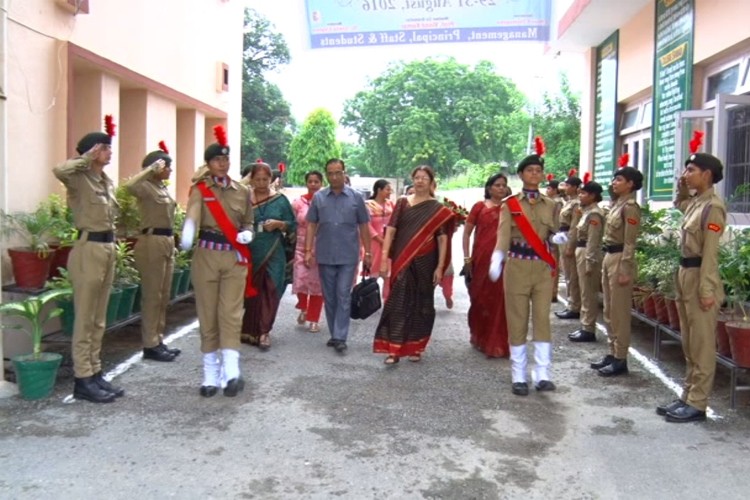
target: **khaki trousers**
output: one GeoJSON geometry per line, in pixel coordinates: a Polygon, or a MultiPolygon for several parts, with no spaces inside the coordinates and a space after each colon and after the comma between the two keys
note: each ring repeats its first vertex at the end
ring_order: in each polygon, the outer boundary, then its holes
{"type": "Polygon", "coordinates": [[[552,293],[552,283],[550,266],[541,260],[526,260],[514,258],[508,258],[505,263],[504,278],[506,314],[510,346],[524,345],[527,339],[529,316],[531,311],[532,330],[532,337],[534,341],[543,342],[551,342],[550,321],[550,313],[552,293]]]}
{"type": "Polygon", "coordinates": [[[586,275],[586,269],[585,248],[577,248],[575,253],[576,257],[576,267],[578,275],[578,281],[580,288],[580,320],[583,330],[594,333],[596,332],[596,323],[598,312],[598,293],[601,280],[601,267],[597,266],[593,269],[589,275],[586,275]]]}
{"type": "Polygon", "coordinates": [[[194,289],[201,336],[201,351],[206,354],[220,349],[240,350],[240,337],[244,307],[244,293],[247,267],[238,263],[236,251],[209,250],[201,247],[196,247],[191,266],[191,279],[194,289]]]}
{"type": "Polygon", "coordinates": [[[174,251],[175,243],[173,237],[148,234],[140,236],[134,250],[135,265],[141,275],[141,324],[142,342],[144,348],[152,348],[161,343],[166,327],[166,311],[170,298],[172,276],[174,268],[174,251]]]}
{"type": "Polygon", "coordinates": [[[713,387],[716,363],[716,323],[719,306],[717,302],[708,312],[701,309],[698,295],[699,279],[699,268],[691,268],[687,269],[681,267],[678,272],[677,286],[678,292],[678,306],[682,344],[686,362],[686,374],[681,399],[690,405],[700,410],[705,411],[713,387]]]}
{"type": "Polygon", "coordinates": [[[86,242],[82,239],[76,242],[68,260],[68,271],[73,287],[74,308],[75,314],[72,342],[72,353],[75,378],[89,377],[101,371],[101,349],[106,320],[106,312],[113,281],[116,252],[115,243],[86,242]]]}
{"type": "Polygon", "coordinates": [[[552,278],[553,284],[553,301],[557,296],[559,288],[559,281],[561,272],[564,273],[564,269],[561,268],[565,266],[562,261],[560,249],[558,245],[552,245],[552,254],[558,266],[558,270],[552,278]]]}
{"type": "Polygon", "coordinates": [[[576,312],[580,311],[581,303],[581,295],[575,255],[571,257],[566,257],[563,250],[561,250],[562,255],[563,269],[565,275],[566,287],[566,293],[568,304],[567,309],[576,312]]]}
{"type": "Polygon", "coordinates": [[[616,358],[626,360],[630,344],[631,334],[631,316],[633,285],[634,276],[631,276],[631,282],[625,286],[618,285],[618,268],[622,253],[606,253],[603,261],[601,282],[603,295],[604,309],[604,322],[607,329],[610,353],[616,358]]]}

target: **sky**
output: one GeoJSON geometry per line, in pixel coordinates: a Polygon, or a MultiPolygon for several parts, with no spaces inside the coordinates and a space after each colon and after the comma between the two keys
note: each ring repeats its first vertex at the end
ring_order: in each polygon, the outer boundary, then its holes
{"type": "MultiPolygon", "coordinates": [[[[342,48],[310,48],[305,0],[244,0],[247,6],[255,9],[272,23],[276,31],[282,33],[290,50],[291,62],[266,76],[268,80],[276,83],[291,106],[293,116],[301,124],[310,112],[318,108],[328,109],[337,121],[341,117],[344,102],[366,87],[369,81],[377,77],[394,61],[422,60],[428,57],[453,57],[460,63],[472,66],[481,60],[488,60],[494,64],[498,73],[513,80],[522,92],[533,99],[537,99],[545,92],[557,93],[559,71],[566,71],[574,92],[582,86],[583,60],[579,54],[544,55],[544,43],[532,42],[489,42],[400,45],[342,48]]],[[[337,134],[341,140],[349,138],[347,130],[340,126],[337,134]]],[[[552,0],[558,3],[555,8],[564,8],[572,0],[552,0]]]]}

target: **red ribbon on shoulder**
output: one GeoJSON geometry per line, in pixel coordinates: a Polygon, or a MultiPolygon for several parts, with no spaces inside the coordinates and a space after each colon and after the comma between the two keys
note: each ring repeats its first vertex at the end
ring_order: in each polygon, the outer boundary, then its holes
{"type": "Polygon", "coordinates": [[[545,261],[552,269],[553,274],[557,272],[557,262],[551,254],[548,249],[534,229],[525,214],[516,196],[512,196],[506,199],[506,202],[513,218],[518,226],[520,231],[528,243],[541,259],[545,261]]]}

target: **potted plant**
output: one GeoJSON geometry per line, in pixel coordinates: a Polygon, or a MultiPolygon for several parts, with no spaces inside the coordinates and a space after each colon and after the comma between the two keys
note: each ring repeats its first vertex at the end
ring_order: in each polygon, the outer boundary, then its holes
{"type": "Polygon", "coordinates": [[[725,326],[728,334],[732,358],[738,366],[750,368],[750,320],[746,303],[750,295],[750,228],[738,229],[727,228],[729,235],[725,244],[728,248],[721,253],[720,268],[720,274],[727,288],[727,302],[730,310],[740,316],[735,320],[727,321],[725,326]]]}
{"type": "Polygon", "coordinates": [[[8,249],[16,285],[21,288],[30,289],[40,289],[47,279],[54,251],[50,251],[49,242],[55,226],[55,221],[48,210],[40,206],[33,212],[26,212],[8,213],[0,210],[0,231],[5,239],[16,237],[21,240],[21,246],[8,249]]]}
{"type": "MultiPolygon", "coordinates": [[[[0,304],[0,312],[9,316],[16,316],[25,320],[28,324],[28,332],[31,336],[33,353],[15,356],[12,360],[14,367],[21,397],[28,400],[42,399],[50,395],[54,387],[57,372],[63,356],[57,353],[46,353],[41,351],[44,325],[51,319],[60,316],[62,310],[58,307],[48,310],[45,306],[72,294],[72,289],[48,290],[37,296],[30,296],[24,300],[0,304]]],[[[19,324],[8,328],[24,329],[19,324]]]]}
{"type": "Polygon", "coordinates": [[[66,268],[69,255],[77,238],[78,234],[73,217],[72,211],[67,205],[64,199],[59,195],[52,193],[42,205],[50,214],[54,222],[50,237],[52,237],[50,247],[56,249],[50,266],[49,279],[59,276],[59,268],[66,268]]]}
{"type": "Polygon", "coordinates": [[[123,184],[115,189],[115,196],[119,206],[119,213],[116,226],[116,233],[118,238],[126,241],[131,248],[135,246],[136,239],[140,229],[140,214],[135,196],[129,193],[123,184]]]}
{"type": "Polygon", "coordinates": [[[182,270],[182,273],[177,292],[178,295],[183,295],[188,292],[189,289],[191,273],[190,268],[192,256],[192,249],[190,250],[179,250],[176,255],[175,260],[175,268],[182,270]]]}
{"type": "MultiPolygon", "coordinates": [[[[73,294],[57,299],[57,305],[62,311],[60,315],[61,328],[64,333],[69,336],[73,334],[75,313],[73,301],[73,294]]],[[[45,283],[45,288],[49,290],[72,290],[72,285],[67,268],[59,268],[59,274],[45,283]]]]}
{"type": "Polygon", "coordinates": [[[120,290],[120,295],[112,321],[122,320],[128,317],[132,314],[135,298],[139,283],[139,275],[134,263],[134,251],[127,242],[118,241],[116,248],[115,275],[113,285],[113,290],[120,290]]]}

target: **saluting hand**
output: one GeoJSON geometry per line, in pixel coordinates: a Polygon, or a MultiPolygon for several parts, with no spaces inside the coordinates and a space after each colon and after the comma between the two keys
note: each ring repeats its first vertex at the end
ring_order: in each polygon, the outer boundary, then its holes
{"type": "Polygon", "coordinates": [[[163,172],[166,167],[166,162],[162,159],[158,159],[149,166],[149,167],[154,173],[159,174],[163,172]]]}

